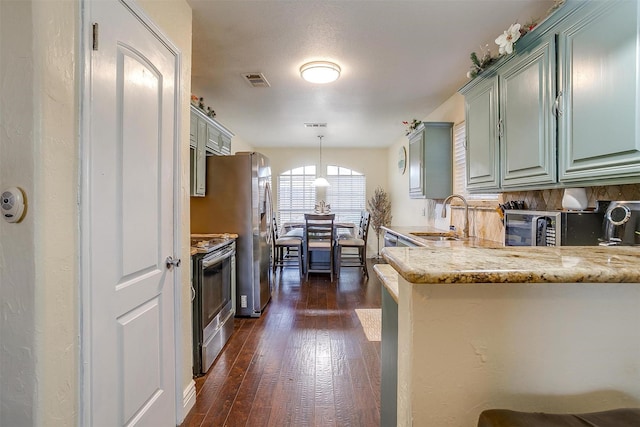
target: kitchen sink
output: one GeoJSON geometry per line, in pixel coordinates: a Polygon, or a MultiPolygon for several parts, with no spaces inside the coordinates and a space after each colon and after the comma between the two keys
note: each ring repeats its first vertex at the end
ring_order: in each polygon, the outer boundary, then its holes
{"type": "Polygon", "coordinates": [[[410,234],[425,240],[436,241],[442,241],[461,240],[457,236],[449,232],[411,232],[410,234]]]}

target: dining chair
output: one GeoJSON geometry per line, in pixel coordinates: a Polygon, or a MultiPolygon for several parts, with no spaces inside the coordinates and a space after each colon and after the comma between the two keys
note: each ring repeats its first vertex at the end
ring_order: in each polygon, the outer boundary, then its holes
{"type": "Polygon", "coordinates": [[[273,271],[274,273],[279,266],[282,269],[287,266],[292,266],[297,265],[299,270],[300,277],[302,278],[303,274],[303,259],[302,257],[303,241],[302,237],[291,235],[280,236],[279,233],[276,218],[272,217],[272,231],[273,271]]]}
{"type": "Polygon", "coordinates": [[[360,223],[355,236],[351,237],[341,238],[337,240],[336,260],[337,266],[337,274],[339,278],[341,267],[358,267],[363,269],[364,276],[368,278],[368,273],[366,261],[367,238],[370,221],[370,213],[367,211],[362,211],[361,216],[360,223]],[[343,252],[344,249],[356,249],[349,251],[343,252]]]}
{"type": "Polygon", "coordinates": [[[305,277],[305,281],[308,281],[308,274],[316,272],[330,274],[331,282],[334,280],[335,234],[334,224],[335,214],[305,214],[305,235],[304,239],[305,277]],[[315,261],[313,255],[314,251],[316,254],[315,261]],[[322,256],[324,252],[328,257],[322,256]]]}

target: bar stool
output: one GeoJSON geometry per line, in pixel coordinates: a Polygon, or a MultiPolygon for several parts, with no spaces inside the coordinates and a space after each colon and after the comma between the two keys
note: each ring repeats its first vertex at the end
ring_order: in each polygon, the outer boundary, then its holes
{"type": "Polygon", "coordinates": [[[480,415],[477,427],[527,427],[531,426],[558,427],[584,427],[588,426],[597,427],[625,427],[640,426],[640,409],[636,408],[622,408],[604,411],[580,414],[553,414],[537,412],[524,412],[502,409],[492,409],[483,411],[480,415]]]}

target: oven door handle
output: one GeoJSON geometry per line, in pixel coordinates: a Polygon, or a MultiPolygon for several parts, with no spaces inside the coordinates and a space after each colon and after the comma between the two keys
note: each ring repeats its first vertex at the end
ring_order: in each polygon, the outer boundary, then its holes
{"type": "Polygon", "coordinates": [[[231,250],[231,251],[226,252],[221,255],[209,260],[203,260],[203,268],[207,268],[220,262],[228,258],[229,258],[235,254],[235,250],[231,250]]]}

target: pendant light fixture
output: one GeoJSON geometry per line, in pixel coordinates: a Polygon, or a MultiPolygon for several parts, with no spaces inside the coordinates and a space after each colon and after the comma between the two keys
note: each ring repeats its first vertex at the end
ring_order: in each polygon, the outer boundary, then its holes
{"type": "Polygon", "coordinates": [[[322,176],[322,141],[323,135],[319,135],[318,137],[320,142],[319,145],[319,176],[313,181],[312,186],[317,187],[329,187],[330,183],[322,176]]]}
{"type": "Polygon", "coordinates": [[[339,78],[341,71],[340,65],[327,61],[313,61],[305,64],[301,66],[300,71],[301,77],[305,80],[312,83],[323,84],[333,82],[339,78]]]}

